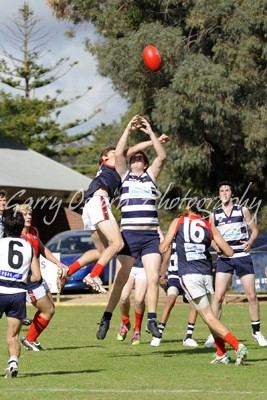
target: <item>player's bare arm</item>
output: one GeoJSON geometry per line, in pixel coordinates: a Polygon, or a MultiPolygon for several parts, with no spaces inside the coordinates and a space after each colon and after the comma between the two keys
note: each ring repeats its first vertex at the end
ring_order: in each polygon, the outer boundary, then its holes
{"type": "Polygon", "coordinates": [[[218,229],[213,225],[212,227],[212,231],[214,240],[224,254],[229,257],[233,256],[234,252],[234,251],[224,239],[218,229]]]}
{"type": "Polygon", "coordinates": [[[162,145],[162,144],[158,139],[152,129],[149,123],[145,118],[141,118],[141,121],[142,125],[140,129],[142,131],[147,134],[150,138],[152,142],[157,155],[150,167],[148,168],[148,172],[152,179],[156,180],[160,173],[163,167],[164,163],[166,159],[166,153],[162,145]]]}
{"type": "Polygon", "coordinates": [[[161,243],[160,244],[159,249],[161,253],[166,253],[169,249],[171,245],[173,239],[175,235],[178,218],[175,218],[170,225],[167,233],[165,237],[161,243]]]}
{"type": "Polygon", "coordinates": [[[244,252],[249,252],[253,243],[256,239],[258,235],[259,232],[257,227],[251,214],[248,209],[249,208],[243,207],[242,209],[245,221],[250,231],[250,236],[248,241],[243,241],[241,242],[245,244],[244,252]]]}
{"type": "Polygon", "coordinates": [[[115,152],[115,167],[121,178],[123,178],[126,173],[128,168],[127,167],[125,156],[125,150],[129,136],[131,132],[136,130],[139,126],[138,121],[139,123],[140,117],[139,115],[135,115],[128,124],[117,144],[115,152]]]}

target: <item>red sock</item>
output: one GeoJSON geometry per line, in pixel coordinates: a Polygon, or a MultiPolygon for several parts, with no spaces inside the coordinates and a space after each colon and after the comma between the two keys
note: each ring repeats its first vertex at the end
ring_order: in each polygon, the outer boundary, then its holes
{"type": "Polygon", "coordinates": [[[127,326],[129,325],[130,321],[130,317],[128,316],[122,316],[122,318],[121,319],[123,324],[127,326]]]}
{"type": "Polygon", "coordinates": [[[217,351],[217,355],[219,356],[223,356],[226,352],[225,346],[225,342],[224,339],[220,338],[221,337],[217,337],[215,338],[214,336],[215,344],[217,351]]]}
{"type": "Polygon", "coordinates": [[[97,276],[100,276],[103,271],[105,266],[99,263],[96,263],[91,272],[90,275],[93,278],[97,276]]]}
{"type": "Polygon", "coordinates": [[[230,332],[229,332],[225,335],[224,340],[237,351],[240,343],[239,342],[230,332]]]}
{"type": "Polygon", "coordinates": [[[78,261],[76,261],[68,267],[69,269],[67,275],[70,276],[78,270],[81,269],[81,266],[78,261]]]}
{"type": "Polygon", "coordinates": [[[139,330],[140,332],[141,328],[142,322],[144,315],[144,313],[141,314],[139,313],[135,310],[135,330],[139,330]]]}
{"type": "Polygon", "coordinates": [[[38,337],[46,327],[49,324],[50,320],[47,320],[40,316],[40,311],[37,311],[31,324],[27,334],[26,337],[29,342],[36,342],[36,341],[38,337]]]}

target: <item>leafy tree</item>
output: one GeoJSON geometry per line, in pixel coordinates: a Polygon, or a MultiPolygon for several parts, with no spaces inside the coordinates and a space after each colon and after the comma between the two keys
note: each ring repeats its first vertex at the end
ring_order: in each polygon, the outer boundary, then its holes
{"type": "Polygon", "coordinates": [[[168,149],[168,175],[175,184],[176,190],[189,187],[195,190],[200,190],[205,194],[214,193],[217,182],[226,178],[232,180],[241,195],[251,181],[250,196],[266,199],[267,163],[266,159],[267,137],[267,88],[266,84],[267,58],[266,38],[267,34],[267,4],[265,0],[223,0],[219,2],[213,0],[157,1],[145,0],[129,1],[49,0],[48,2],[58,17],[72,22],[77,26],[84,21],[90,21],[101,36],[100,40],[93,43],[88,40],[87,49],[97,57],[99,72],[112,80],[114,88],[129,101],[129,112],[125,119],[137,112],[148,116],[156,130],[168,133],[171,137],[172,145],[168,149]],[[161,54],[163,62],[159,72],[150,72],[144,65],[142,59],[142,50],[149,43],[157,47],[161,54]]]}
{"type": "Polygon", "coordinates": [[[78,144],[81,139],[91,136],[91,132],[72,135],[68,135],[69,130],[80,125],[89,120],[92,116],[69,122],[62,126],[58,121],[62,108],[79,99],[82,95],[66,100],[59,100],[61,91],[57,90],[54,97],[46,96],[41,99],[35,97],[36,91],[49,85],[67,74],[78,62],[68,64],[69,57],[61,58],[52,66],[46,66],[42,63],[42,59],[47,52],[48,33],[40,26],[40,20],[35,17],[33,11],[26,2],[18,12],[18,16],[12,23],[1,30],[12,46],[13,52],[0,45],[0,52],[3,57],[0,61],[0,82],[21,94],[14,95],[3,90],[0,91],[0,106],[1,134],[9,137],[45,155],[54,156],[58,154],[73,154],[80,152],[78,144]]]}
{"type": "Polygon", "coordinates": [[[99,168],[99,156],[103,148],[111,146],[116,146],[117,141],[121,133],[121,129],[118,123],[114,123],[109,125],[102,124],[91,131],[92,135],[89,140],[84,141],[83,151],[70,160],[69,153],[64,160],[66,165],[73,166],[79,172],[88,176],[93,177],[96,173],[99,168]]]}

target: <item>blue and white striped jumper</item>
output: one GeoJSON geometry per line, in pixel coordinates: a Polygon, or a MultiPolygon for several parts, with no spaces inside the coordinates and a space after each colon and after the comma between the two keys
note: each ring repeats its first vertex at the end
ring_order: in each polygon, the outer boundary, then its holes
{"type": "Polygon", "coordinates": [[[144,172],[141,176],[137,176],[130,172],[128,172],[120,187],[120,197],[121,219],[121,227],[128,226],[153,226],[157,227],[159,224],[157,208],[156,209],[157,190],[156,185],[147,172],[144,172]]]}
{"type": "MultiPolygon", "coordinates": [[[[235,254],[230,258],[243,257],[248,256],[248,253],[244,253],[245,244],[240,242],[249,240],[249,235],[246,222],[243,215],[242,206],[238,205],[234,205],[232,209],[231,213],[228,217],[222,208],[217,209],[214,213],[214,221],[215,225],[219,230],[222,236],[233,249],[235,254]]],[[[229,258],[228,256],[222,255],[221,258],[229,258]]]]}

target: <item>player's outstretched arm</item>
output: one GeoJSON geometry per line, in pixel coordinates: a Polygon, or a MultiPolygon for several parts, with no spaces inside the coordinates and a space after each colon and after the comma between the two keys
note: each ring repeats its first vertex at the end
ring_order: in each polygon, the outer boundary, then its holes
{"type": "MultiPolygon", "coordinates": [[[[147,140],[142,142],[141,142],[134,145],[125,150],[124,155],[124,156],[128,158],[133,154],[139,151],[142,151],[147,149],[148,148],[153,146],[153,144],[152,140],[147,140]]],[[[163,134],[157,139],[159,140],[161,144],[164,144],[168,142],[169,141],[169,137],[167,135],[163,134]]]]}
{"type": "Polygon", "coordinates": [[[157,156],[156,157],[151,165],[148,169],[149,174],[153,180],[156,180],[160,173],[163,167],[164,163],[166,159],[166,153],[164,149],[160,140],[158,140],[149,123],[145,118],[141,118],[142,127],[138,128],[149,136],[151,140],[157,156]]]}
{"type": "Polygon", "coordinates": [[[125,155],[125,150],[130,133],[138,128],[138,122],[141,116],[137,115],[131,119],[119,140],[116,147],[115,154],[115,166],[117,171],[121,177],[121,179],[125,175],[127,171],[127,167],[125,155]]]}

